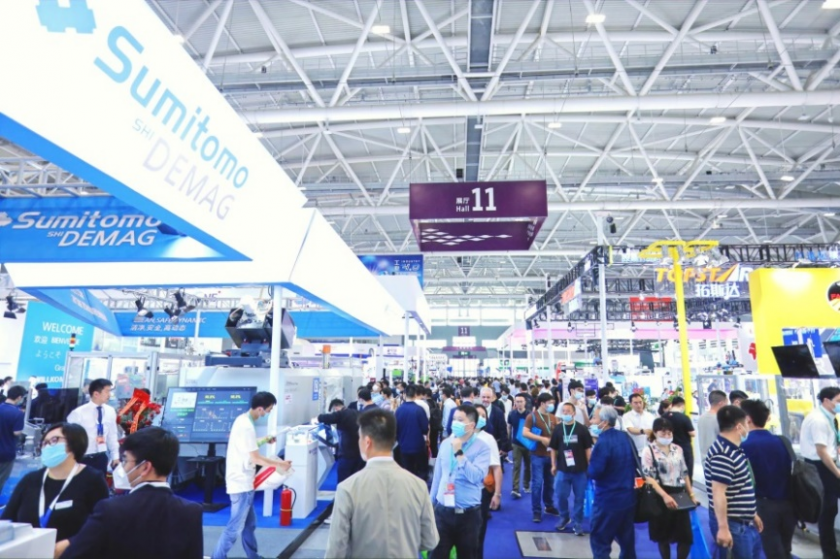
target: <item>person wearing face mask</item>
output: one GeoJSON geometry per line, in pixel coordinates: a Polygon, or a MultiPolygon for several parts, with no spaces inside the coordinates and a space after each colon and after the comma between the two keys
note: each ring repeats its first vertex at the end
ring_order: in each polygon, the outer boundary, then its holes
{"type": "Polygon", "coordinates": [[[256,519],[253,504],[255,491],[254,486],[257,465],[276,468],[278,472],[285,472],[291,467],[291,463],[275,457],[267,457],[260,454],[259,447],[263,444],[273,442],[273,436],[258,441],[256,437],[255,423],[268,416],[277,402],[276,397],[268,392],[258,392],[251,399],[249,411],[239,416],[232,425],[226,454],[226,489],[231,499],[231,509],[230,518],[213,554],[213,559],[225,559],[241,532],[243,545],[248,559],[258,559],[257,542],[255,537],[256,519]]]}
{"type": "Polygon", "coordinates": [[[524,395],[520,394],[515,397],[515,407],[508,415],[507,420],[509,431],[509,437],[512,442],[513,460],[513,478],[511,495],[515,499],[521,498],[520,487],[520,472],[524,470],[524,478],[522,486],[525,493],[530,493],[531,481],[531,470],[530,453],[529,449],[524,446],[517,436],[520,423],[524,424],[529,414],[526,408],[526,401],[524,395]],[[524,469],[522,467],[524,461],[524,469]]]}
{"type": "Polygon", "coordinates": [[[635,446],[629,436],[615,428],[618,418],[616,410],[610,407],[602,409],[600,416],[601,424],[597,426],[600,435],[592,450],[588,473],[589,478],[595,481],[595,492],[592,506],[590,544],[593,559],[609,559],[613,540],[618,541],[622,559],[636,559],[634,526],[635,506],[635,484],[637,457],[635,446]]]}
{"type": "Polygon", "coordinates": [[[669,412],[665,414],[665,418],[669,419],[672,425],[674,439],[674,443],[681,447],[687,465],[689,477],[693,480],[694,462],[693,439],[696,433],[692,420],[686,415],[685,410],[686,404],[684,398],[676,395],[671,401],[671,407],[669,412]]]}
{"type": "Polygon", "coordinates": [[[4,378],[2,382],[2,387],[0,387],[0,400],[5,401],[7,397],[9,391],[13,385],[14,379],[10,376],[4,378]]]}
{"type": "Polygon", "coordinates": [[[840,469],[837,464],[840,457],[838,450],[840,437],[836,415],[840,412],[840,387],[830,386],[821,389],[817,397],[819,405],[807,415],[802,424],[800,432],[800,452],[804,460],[816,467],[824,488],[823,503],[818,523],[820,544],[824,558],[837,559],[840,555],[837,550],[837,543],[834,529],[835,519],[838,513],[838,498],[840,498],[840,469]]]}
{"type": "MultiPolygon", "coordinates": [[[[82,426],[66,423],[60,423],[48,427],[42,439],[41,456],[42,468],[27,474],[18,482],[10,499],[3,511],[1,519],[30,524],[34,527],[53,528],[57,530],[56,541],[64,540],[77,534],[98,502],[108,497],[108,489],[102,474],[79,463],[87,447],[87,434],[82,426]]],[[[26,390],[22,387],[17,387],[25,394],[26,390]]],[[[13,388],[10,396],[15,393],[13,388]]]]}
{"type": "Polygon", "coordinates": [[[451,550],[454,545],[458,559],[477,559],[481,519],[481,502],[485,479],[490,467],[492,450],[488,444],[479,438],[476,431],[478,413],[473,405],[460,405],[455,412],[452,425],[452,435],[441,443],[439,450],[439,458],[436,462],[431,490],[434,507],[435,520],[440,540],[433,552],[429,555],[430,559],[449,559],[451,550]]]}
{"type": "Polygon", "coordinates": [[[0,493],[12,472],[17,454],[18,438],[23,434],[25,413],[18,409],[28,391],[20,385],[9,389],[6,398],[0,406],[0,493]]]}
{"type": "Polygon", "coordinates": [[[364,468],[364,464],[358,452],[358,438],[357,420],[359,412],[344,407],[344,402],[339,399],[333,399],[329,405],[330,413],[320,414],[317,418],[318,423],[329,425],[335,425],[339,435],[339,444],[336,463],[338,484],[364,468]]]}
{"type": "Polygon", "coordinates": [[[587,483],[587,469],[592,450],[593,442],[589,432],[583,425],[575,421],[575,406],[569,402],[561,405],[561,424],[554,429],[549,446],[551,457],[551,472],[554,477],[554,492],[557,499],[560,519],[555,527],[556,531],[563,531],[572,523],[575,536],[584,536],[583,526],[584,502],[587,483]],[[569,516],[569,494],[574,490],[574,505],[573,516],[569,516]]]}
{"type": "Polygon", "coordinates": [[[130,488],[130,493],[122,497],[99,501],[78,534],[56,544],[56,558],[73,559],[150,559],[202,559],[203,553],[202,505],[175,496],[166,480],[174,468],[179,455],[179,441],[173,433],[159,427],[147,427],[130,435],[123,441],[121,462],[114,472],[115,487],[130,488]]]}
{"type": "Polygon", "coordinates": [[[673,443],[672,425],[668,419],[659,418],[654,421],[649,441],[641,455],[641,464],[646,480],[663,500],[666,507],[662,514],[649,521],[649,536],[651,541],[658,543],[660,555],[663,559],[671,559],[671,544],[677,544],[677,559],[688,559],[693,541],[692,527],[688,510],[676,510],[677,504],[672,495],[685,492],[697,503],[690,480],[682,449],[673,443]]]}
{"type": "MultiPolygon", "coordinates": [[[[586,397],[583,382],[573,379],[568,382],[568,388],[571,402],[575,404],[575,417],[577,422],[585,426],[589,426],[589,416],[586,404],[586,397]]],[[[561,412],[558,408],[558,414],[561,412]]]]}
{"type": "Polygon", "coordinates": [[[437,546],[439,539],[432,503],[425,483],[396,464],[391,453],[396,439],[397,426],[394,414],[375,408],[358,415],[358,449],[367,466],[338,485],[333,506],[333,519],[330,527],[325,557],[331,559],[383,557],[418,557],[421,551],[430,551],[437,546]],[[384,508],[380,496],[382,487],[397,487],[401,489],[392,495],[384,508]]]}
{"type": "Polygon", "coordinates": [[[503,481],[503,473],[499,450],[496,440],[486,429],[488,425],[487,418],[488,408],[481,404],[476,404],[475,407],[478,414],[477,430],[479,439],[485,442],[491,450],[490,470],[485,478],[481,504],[482,522],[479,534],[479,542],[477,559],[484,559],[484,544],[488,521],[491,516],[490,511],[499,509],[501,505],[501,493],[503,481]]]}
{"type": "Polygon", "coordinates": [[[373,401],[372,396],[370,389],[366,388],[361,388],[358,392],[358,399],[357,408],[360,413],[378,407],[373,401]]]}
{"type": "Polygon", "coordinates": [[[711,551],[713,557],[732,557],[736,559],[757,559],[762,556],[760,533],[763,529],[763,524],[758,514],[753,478],[747,458],[740,446],[748,435],[745,412],[737,406],[726,405],[717,412],[720,434],[706,455],[703,466],[707,493],[709,497],[709,526],[715,541],[711,551]]]}
{"type": "Polygon", "coordinates": [[[592,421],[598,403],[597,392],[593,389],[585,389],[585,395],[586,409],[587,417],[592,421]]]}
{"type": "Polygon", "coordinates": [[[533,522],[538,523],[542,521],[543,508],[544,504],[546,514],[558,516],[559,512],[553,503],[553,479],[551,473],[551,460],[548,448],[557,420],[554,414],[554,400],[550,393],[538,395],[536,408],[526,419],[523,431],[523,437],[537,442],[537,446],[531,453],[532,506],[533,522]]]}
{"type": "Polygon", "coordinates": [[[81,462],[101,471],[104,476],[110,463],[112,470],[119,462],[119,442],[116,412],[112,406],[108,405],[111,397],[112,382],[103,378],[94,380],[89,385],[90,401],[72,411],[67,418],[68,422],[78,424],[86,429],[88,436],[88,447],[87,452],[81,462]]]}

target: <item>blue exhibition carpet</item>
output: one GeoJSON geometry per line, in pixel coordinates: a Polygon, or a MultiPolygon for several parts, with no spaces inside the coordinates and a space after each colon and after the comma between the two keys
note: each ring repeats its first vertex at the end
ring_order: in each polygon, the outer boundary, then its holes
{"type": "MultiPolygon", "coordinates": [[[[503,487],[502,511],[492,513],[488,526],[484,553],[485,559],[510,559],[523,557],[515,532],[547,532],[558,533],[553,529],[559,518],[552,516],[544,515],[542,523],[533,523],[532,518],[530,494],[523,494],[521,499],[515,500],[510,495],[512,484],[512,464],[505,464],[503,487]]],[[[637,524],[635,529],[636,533],[636,552],[639,559],[656,559],[660,558],[657,545],[649,540],[647,524],[637,524]]],[[[697,510],[700,523],[707,543],[712,540],[708,527],[708,510],[699,506],[697,510]]],[[[568,538],[575,540],[585,540],[588,546],[588,538],[578,538],[568,530],[568,538]]],[[[589,518],[584,518],[584,531],[589,532],[589,518]]],[[[572,506],[570,498],[570,512],[572,506]]]]}
{"type": "MultiPolygon", "coordinates": [[[[254,501],[254,508],[256,512],[257,527],[264,528],[287,528],[300,530],[309,526],[327,507],[333,501],[329,500],[318,500],[314,511],[305,519],[293,519],[291,525],[287,527],[280,526],[280,508],[279,504],[280,492],[275,490],[273,513],[269,518],[262,515],[264,492],[257,492],[254,501]]],[[[230,518],[230,510],[229,506],[214,513],[206,512],[203,517],[203,526],[226,526],[230,518]]],[[[204,490],[194,484],[190,485],[177,494],[186,499],[202,503],[204,496],[204,490]]],[[[322,491],[334,491],[337,484],[337,476],[336,469],[334,466],[321,488],[322,491]]],[[[218,487],[214,492],[213,501],[217,503],[230,503],[229,497],[225,492],[224,487],[218,487]]]]}

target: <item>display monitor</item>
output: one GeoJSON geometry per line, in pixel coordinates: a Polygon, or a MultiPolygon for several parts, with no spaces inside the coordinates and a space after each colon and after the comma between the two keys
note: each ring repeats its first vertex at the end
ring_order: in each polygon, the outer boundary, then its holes
{"type": "Polygon", "coordinates": [[[257,391],[256,387],[170,387],[168,393],[161,424],[165,428],[171,430],[181,443],[227,443],[233,422],[237,417],[250,409],[250,400],[257,391]]]}
{"type": "Polygon", "coordinates": [[[827,341],[823,343],[823,347],[828,357],[834,371],[836,377],[840,377],[840,341],[827,341]]]}
{"type": "Polygon", "coordinates": [[[797,345],[777,346],[771,348],[776,359],[782,377],[789,378],[817,378],[820,376],[815,362],[808,345],[804,344],[797,345]]]}

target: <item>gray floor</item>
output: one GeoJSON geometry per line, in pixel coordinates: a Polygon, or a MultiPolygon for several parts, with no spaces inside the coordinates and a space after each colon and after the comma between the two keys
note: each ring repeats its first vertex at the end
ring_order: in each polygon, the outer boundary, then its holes
{"type": "MultiPolygon", "coordinates": [[[[269,558],[276,557],[303,531],[292,529],[257,528],[256,533],[259,555],[269,558]]],[[[204,556],[211,556],[225,527],[204,526],[204,556]]],[[[239,538],[227,557],[231,559],[244,559],[246,556],[239,538]]],[[[320,558],[323,558],[324,553],[322,549],[320,558]]]]}

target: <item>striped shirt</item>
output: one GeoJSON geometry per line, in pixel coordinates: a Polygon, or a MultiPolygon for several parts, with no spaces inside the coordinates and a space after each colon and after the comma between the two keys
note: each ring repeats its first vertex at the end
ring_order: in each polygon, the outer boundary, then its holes
{"type": "Polygon", "coordinates": [[[748,461],[742,449],[719,435],[706,455],[704,462],[704,472],[710,511],[714,510],[712,482],[715,481],[726,485],[727,515],[730,518],[751,521],[756,513],[756,498],[748,461]]]}

